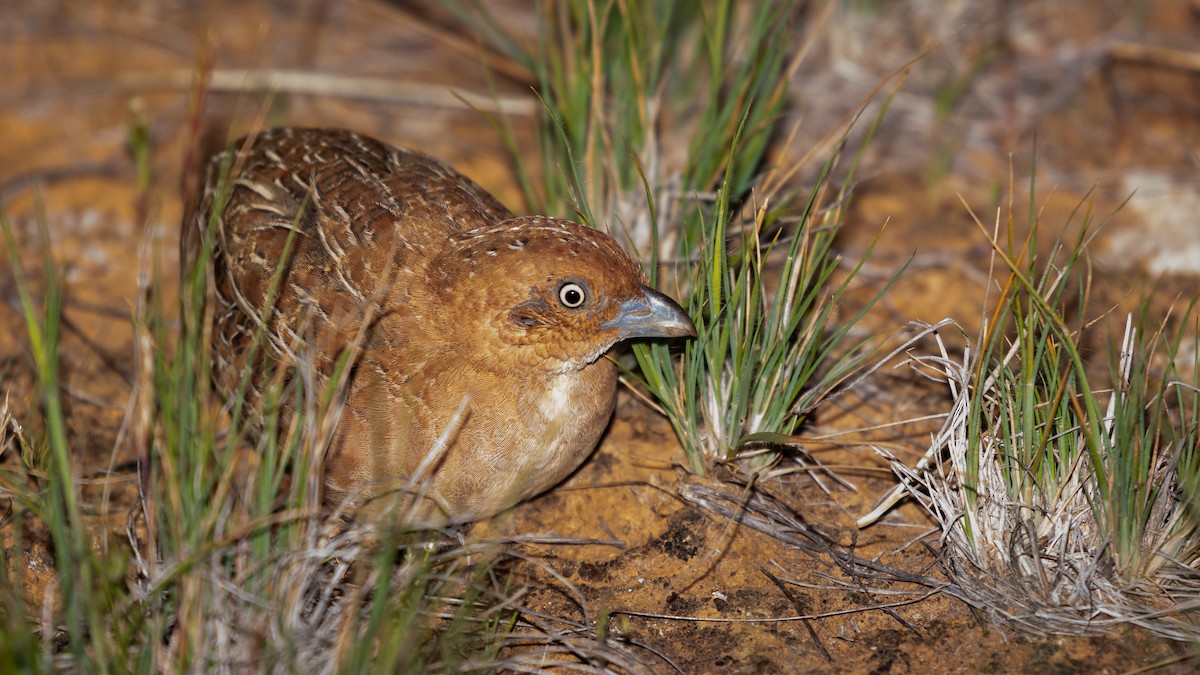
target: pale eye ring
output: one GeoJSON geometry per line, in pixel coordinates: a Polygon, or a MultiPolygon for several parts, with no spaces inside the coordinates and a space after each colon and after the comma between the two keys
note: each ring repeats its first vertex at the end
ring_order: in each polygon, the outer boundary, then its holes
{"type": "Polygon", "coordinates": [[[572,282],[568,282],[559,287],[558,293],[558,297],[561,304],[570,309],[574,309],[583,305],[587,297],[585,290],[580,284],[572,282]]]}

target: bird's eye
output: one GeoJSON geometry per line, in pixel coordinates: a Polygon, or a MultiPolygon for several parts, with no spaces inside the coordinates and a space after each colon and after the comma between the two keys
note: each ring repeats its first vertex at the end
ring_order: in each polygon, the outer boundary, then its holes
{"type": "Polygon", "coordinates": [[[558,295],[559,299],[562,305],[568,308],[572,309],[580,307],[586,301],[586,294],[583,288],[577,283],[566,283],[559,288],[558,295]]]}

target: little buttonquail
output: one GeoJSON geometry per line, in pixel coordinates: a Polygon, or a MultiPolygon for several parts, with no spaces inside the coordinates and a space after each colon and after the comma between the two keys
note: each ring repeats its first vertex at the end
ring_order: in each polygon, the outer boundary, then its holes
{"type": "MultiPolygon", "coordinates": [[[[210,161],[204,191],[184,225],[181,261],[190,268],[209,245],[214,382],[226,398],[237,392],[247,367],[253,370],[247,399],[256,406],[270,366],[283,366],[288,377],[299,377],[305,362],[320,384],[328,382],[347,353],[343,406],[323,464],[327,500],[383,503],[383,497],[423,484],[421,513],[464,520],[490,515],[552,487],[580,465],[596,446],[614,410],[618,368],[606,354],[625,339],[694,336],[696,328],[673,300],[647,286],[639,266],[605,233],[571,221],[545,216],[516,217],[476,183],[432,158],[345,130],[282,128],[240,140],[210,161]],[[259,355],[251,349],[265,315],[259,355]]],[[[294,414],[286,403],[278,423],[286,425],[294,414]]]]}

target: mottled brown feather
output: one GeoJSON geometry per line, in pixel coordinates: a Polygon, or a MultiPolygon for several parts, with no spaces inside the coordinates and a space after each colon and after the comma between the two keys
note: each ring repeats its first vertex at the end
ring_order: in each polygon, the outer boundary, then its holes
{"type": "Polygon", "coordinates": [[[330,498],[350,497],[361,502],[405,487],[444,433],[450,433],[449,447],[432,468],[430,503],[456,518],[486,515],[549,488],[575,468],[593,449],[613,413],[616,367],[602,356],[624,335],[610,323],[644,293],[642,272],[609,236],[576,223],[549,217],[515,217],[478,185],[437,160],[347,131],[278,128],[260,134],[211,159],[200,203],[184,225],[183,261],[195,261],[206,242],[210,245],[214,336],[214,379],[221,394],[232,396],[245,368],[255,368],[248,399],[256,406],[265,368],[248,362],[248,351],[268,303],[274,278],[281,281],[266,334],[266,361],[291,367],[302,360],[313,365],[318,378],[329,378],[340,355],[359,341],[345,392],[345,405],[325,461],[325,484],[330,498]],[[559,295],[566,284],[576,284],[587,296],[579,308],[566,307],[559,295]],[[456,426],[452,420],[465,399],[465,413],[456,426]]]}

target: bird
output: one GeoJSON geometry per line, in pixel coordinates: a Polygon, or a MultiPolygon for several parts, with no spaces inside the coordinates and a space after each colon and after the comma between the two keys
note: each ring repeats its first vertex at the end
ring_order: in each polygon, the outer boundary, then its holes
{"type": "MultiPolygon", "coordinates": [[[[322,457],[324,500],[383,511],[388,496],[410,495],[405,513],[467,522],[493,516],[560,483],[593,453],[614,412],[619,370],[611,354],[628,340],[695,337],[697,331],[684,308],[647,284],[641,268],[610,235],[587,225],[554,216],[517,216],[472,180],[435,158],[346,130],[284,127],[264,130],[233,143],[208,161],[204,186],[184,224],[180,247],[183,270],[206,266],[214,387],[227,400],[243,390],[248,406],[260,409],[270,371],[281,373],[284,382],[311,375],[319,385],[342,376],[341,411],[322,457]]],[[[295,417],[293,402],[283,404],[277,424],[286,425],[295,417]]]]}

